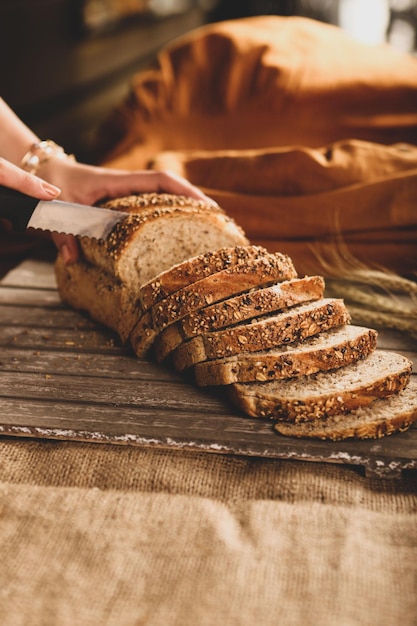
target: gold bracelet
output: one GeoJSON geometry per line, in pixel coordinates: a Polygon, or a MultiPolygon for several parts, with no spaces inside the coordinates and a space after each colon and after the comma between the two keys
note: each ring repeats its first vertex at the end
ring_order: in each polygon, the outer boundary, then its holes
{"type": "Polygon", "coordinates": [[[76,160],[75,159],[74,155],[67,154],[62,147],[51,140],[44,140],[33,144],[24,156],[19,165],[20,168],[32,174],[36,174],[41,166],[52,158],[76,160]]]}

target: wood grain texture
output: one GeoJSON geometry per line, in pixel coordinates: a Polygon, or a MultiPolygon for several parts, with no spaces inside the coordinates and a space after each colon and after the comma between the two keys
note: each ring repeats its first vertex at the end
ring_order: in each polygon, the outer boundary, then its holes
{"type": "MultiPolygon", "coordinates": [[[[272,421],[245,417],[218,392],[198,389],[190,380],[150,361],[136,358],[127,348],[122,346],[114,334],[92,322],[87,316],[68,309],[60,303],[56,292],[52,265],[30,260],[8,274],[0,285],[0,432],[7,435],[164,447],[270,458],[293,459],[358,465],[379,476],[398,476],[403,469],[417,469],[417,428],[379,440],[334,442],[299,440],[281,436],[274,432],[272,421]]],[[[417,343],[400,333],[380,332],[378,347],[395,351],[410,357],[417,368],[417,343]]]]}

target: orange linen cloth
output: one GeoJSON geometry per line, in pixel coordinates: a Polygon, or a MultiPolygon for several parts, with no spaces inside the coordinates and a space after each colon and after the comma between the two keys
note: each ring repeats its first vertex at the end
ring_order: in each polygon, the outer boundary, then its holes
{"type": "Polygon", "coordinates": [[[132,77],[131,91],[99,130],[98,146],[105,165],[130,169],[148,167],[173,170],[198,185],[238,221],[252,241],[291,255],[300,273],[325,270],[319,256],[333,258],[335,251],[346,251],[362,261],[407,274],[417,271],[417,59],[387,45],[370,46],[355,41],[337,27],[301,17],[262,16],[212,24],[196,29],[163,49],[152,66],[132,77]]]}

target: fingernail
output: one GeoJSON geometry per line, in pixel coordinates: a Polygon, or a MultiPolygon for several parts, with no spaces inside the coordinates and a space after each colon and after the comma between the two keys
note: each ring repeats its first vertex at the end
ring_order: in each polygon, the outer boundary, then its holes
{"type": "Polygon", "coordinates": [[[61,190],[57,187],[45,181],[41,181],[41,186],[42,188],[45,192],[46,193],[52,197],[55,197],[61,193],[61,190]]]}
{"type": "Polygon", "coordinates": [[[66,244],[62,244],[64,245],[60,246],[59,251],[63,259],[65,264],[69,264],[71,260],[71,256],[70,251],[67,245],[66,244]]]}

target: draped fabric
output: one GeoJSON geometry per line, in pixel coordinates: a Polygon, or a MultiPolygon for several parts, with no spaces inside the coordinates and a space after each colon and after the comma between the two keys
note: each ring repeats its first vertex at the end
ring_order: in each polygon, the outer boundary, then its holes
{"type": "Polygon", "coordinates": [[[222,22],[201,27],[174,41],[160,52],[152,66],[132,77],[130,92],[100,128],[97,145],[104,165],[132,169],[146,167],[169,169],[189,179],[216,200],[244,228],[251,241],[290,254],[300,272],[324,271],[331,263],[353,257],[364,263],[412,275],[417,267],[417,59],[387,45],[371,46],[355,41],[338,27],[305,18],[295,17],[262,16],[222,22]]]}

